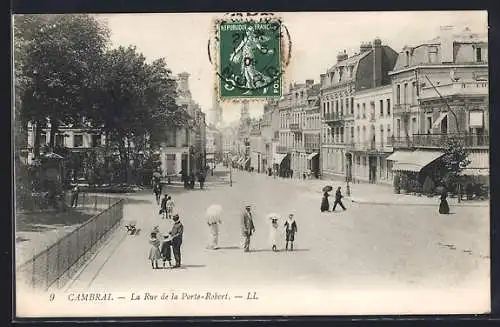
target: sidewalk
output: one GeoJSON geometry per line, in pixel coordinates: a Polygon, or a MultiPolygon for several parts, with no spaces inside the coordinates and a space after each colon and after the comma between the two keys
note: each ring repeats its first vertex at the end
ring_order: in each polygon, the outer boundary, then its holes
{"type": "MultiPolygon", "coordinates": [[[[282,183],[287,183],[303,189],[308,192],[312,192],[322,194],[322,187],[329,185],[334,189],[331,193],[335,192],[336,187],[341,186],[343,194],[347,200],[360,204],[389,205],[412,205],[435,206],[439,206],[439,196],[430,197],[423,195],[419,196],[411,194],[394,194],[392,186],[388,185],[361,183],[349,184],[351,196],[347,196],[347,183],[343,181],[321,180],[315,179],[304,180],[295,178],[294,179],[277,177],[275,180],[282,183]]],[[[464,200],[458,204],[458,199],[449,197],[447,200],[450,205],[456,206],[489,207],[489,200],[483,201],[474,200],[470,201],[464,200]]],[[[253,173],[237,171],[238,174],[253,174],[256,178],[260,178],[275,179],[262,173],[253,173]]]]}

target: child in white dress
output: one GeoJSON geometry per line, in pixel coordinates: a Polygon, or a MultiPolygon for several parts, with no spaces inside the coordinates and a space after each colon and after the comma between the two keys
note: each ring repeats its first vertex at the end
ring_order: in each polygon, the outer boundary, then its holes
{"type": "Polygon", "coordinates": [[[270,240],[272,247],[272,251],[276,252],[277,251],[278,233],[278,218],[274,217],[271,218],[270,233],[270,240]]]}

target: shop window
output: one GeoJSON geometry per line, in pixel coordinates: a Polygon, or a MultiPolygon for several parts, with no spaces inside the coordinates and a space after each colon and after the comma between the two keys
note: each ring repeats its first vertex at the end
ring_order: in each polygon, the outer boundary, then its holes
{"type": "Polygon", "coordinates": [[[74,135],[73,138],[73,145],[75,148],[78,147],[83,147],[83,135],[74,135]]]}

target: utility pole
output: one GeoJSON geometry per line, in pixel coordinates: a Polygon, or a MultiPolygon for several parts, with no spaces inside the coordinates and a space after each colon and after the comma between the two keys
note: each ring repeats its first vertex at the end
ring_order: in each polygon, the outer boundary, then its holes
{"type": "MultiPolygon", "coordinates": [[[[425,76],[427,80],[436,92],[440,98],[445,104],[450,112],[451,112],[454,118],[456,124],[457,132],[457,133],[460,138],[461,133],[458,118],[456,114],[449,104],[448,102],[441,94],[431,81],[427,75],[425,75],[425,76]]],[[[458,186],[458,202],[461,203],[461,199],[462,195],[461,190],[461,185],[459,181],[458,186]]]]}

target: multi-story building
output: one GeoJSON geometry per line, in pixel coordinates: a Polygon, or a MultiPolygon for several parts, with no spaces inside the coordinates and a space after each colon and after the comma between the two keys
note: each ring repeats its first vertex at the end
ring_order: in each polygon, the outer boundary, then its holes
{"type": "Polygon", "coordinates": [[[376,38],[373,43],[361,43],[360,52],[349,57],[345,50],[337,55],[337,63],[324,74],[321,74],[321,108],[323,120],[322,132],[321,161],[322,176],[328,178],[340,177],[345,178],[352,178],[353,148],[345,146],[352,143],[353,135],[352,131],[355,127],[354,116],[355,105],[354,97],[356,92],[366,89],[379,87],[391,83],[388,73],[392,68],[397,57],[397,53],[389,47],[382,44],[381,40],[376,38]]]}
{"type": "Polygon", "coordinates": [[[297,178],[301,178],[304,173],[308,175],[313,172],[318,176],[319,170],[319,143],[321,119],[319,107],[319,84],[314,84],[314,80],[311,79],[301,84],[296,83],[290,88],[291,98],[291,112],[289,126],[293,146],[291,150],[291,169],[297,178]]]}
{"type": "Polygon", "coordinates": [[[163,176],[172,175],[177,175],[181,171],[185,173],[196,173],[203,167],[205,167],[205,148],[206,130],[205,113],[202,112],[200,107],[192,98],[189,86],[189,73],[183,72],[178,75],[177,80],[177,94],[178,92],[177,104],[183,108],[188,113],[191,118],[185,126],[171,129],[167,133],[165,141],[161,145],[160,156],[162,172],[163,176]]]}
{"type": "Polygon", "coordinates": [[[238,140],[238,130],[237,126],[229,125],[230,126],[225,126],[221,128],[222,145],[223,158],[227,161],[231,160],[234,161],[238,159],[238,150],[237,146],[238,140]]]}
{"type": "Polygon", "coordinates": [[[264,171],[264,165],[265,145],[265,141],[262,136],[262,118],[260,119],[252,121],[249,140],[250,144],[250,167],[256,172],[260,172],[264,171]]]}
{"type": "Polygon", "coordinates": [[[237,163],[240,168],[246,169],[250,169],[250,139],[251,125],[252,121],[249,114],[249,103],[247,100],[243,100],[241,108],[240,117],[238,129],[238,135],[237,150],[239,158],[237,163]]]}
{"type": "Polygon", "coordinates": [[[211,124],[209,124],[206,129],[206,160],[208,165],[213,166],[217,162],[219,162],[222,158],[222,137],[220,132],[218,128],[211,124]]]}
{"type": "Polygon", "coordinates": [[[460,33],[455,33],[453,27],[446,26],[440,28],[440,35],[431,41],[411,47],[407,46],[400,52],[394,70],[390,73],[393,85],[394,110],[394,131],[393,146],[396,151],[390,158],[394,163],[394,171],[410,177],[422,185],[428,175],[438,183],[446,172],[440,159],[443,155],[443,148],[449,138],[459,139],[469,153],[470,164],[463,173],[474,178],[482,176],[486,181],[489,174],[488,73],[488,50],[487,35],[477,35],[466,29],[460,33]]]}
{"type": "Polygon", "coordinates": [[[276,153],[273,159],[273,170],[278,173],[279,176],[284,177],[288,176],[291,169],[291,152],[294,146],[294,136],[291,131],[290,128],[292,112],[292,98],[293,94],[287,91],[278,102],[279,121],[278,142],[279,142],[276,148],[276,153]]]}
{"type": "Polygon", "coordinates": [[[392,109],[392,84],[361,90],[355,93],[354,100],[355,105],[354,116],[354,125],[347,130],[349,141],[347,147],[349,152],[347,156],[352,158],[352,166],[348,159],[347,166],[347,176],[351,176],[354,181],[358,180],[373,183],[384,183],[388,184],[392,183],[393,178],[392,167],[392,162],[385,159],[393,152],[391,141],[393,120],[392,109]]]}
{"type": "Polygon", "coordinates": [[[276,156],[276,152],[279,141],[279,123],[280,125],[279,117],[278,102],[274,100],[272,101],[268,101],[264,106],[264,110],[261,123],[261,136],[264,143],[264,151],[262,161],[262,172],[267,172],[267,170],[273,168],[273,160],[276,156]]]}

